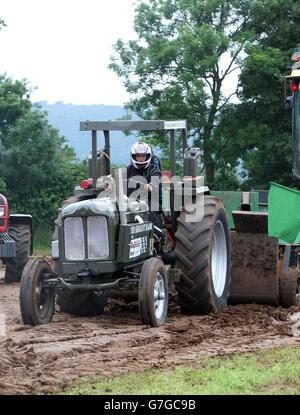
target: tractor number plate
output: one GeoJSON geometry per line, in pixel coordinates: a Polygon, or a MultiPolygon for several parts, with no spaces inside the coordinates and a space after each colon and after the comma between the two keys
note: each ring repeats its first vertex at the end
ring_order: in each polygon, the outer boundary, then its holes
{"type": "Polygon", "coordinates": [[[129,256],[129,258],[133,258],[141,255],[142,254],[147,253],[147,249],[148,245],[147,236],[143,236],[143,237],[132,239],[130,243],[129,256]]]}
{"type": "Polygon", "coordinates": [[[153,225],[150,221],[145,223],[136,225],[131,224],[125,225],[120,225],[119,237],[118,242],[118,255],[117,253],[118,262],[128,262],[140,257],[141,258],[145,258],[149,256],[150,248],[150,239],[153,227],[153,225]]]}

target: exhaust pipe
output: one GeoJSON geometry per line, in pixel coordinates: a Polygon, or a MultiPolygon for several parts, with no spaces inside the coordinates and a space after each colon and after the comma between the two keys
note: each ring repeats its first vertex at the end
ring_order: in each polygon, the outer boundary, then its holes
{"type": "Polygon", "coordinates": [[[112,171],[112,176],[115,182],[116,188],[116,199],[118,204],[120,217],[120,222],[123,226],[127,224],[126,212],[126,208],[124,200],[124,187],[123,178],[127,173],[127,172],[126,168],[113,168],[112,171]]]}

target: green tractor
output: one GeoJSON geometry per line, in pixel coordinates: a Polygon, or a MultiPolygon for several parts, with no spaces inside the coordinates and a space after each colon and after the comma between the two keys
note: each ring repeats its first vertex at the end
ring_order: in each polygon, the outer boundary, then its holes
{"type": "Polygon", "coordinates": [[[76,187],[73,196],[63,202],[56,221],[52,244],[53,267],[44,259],[37,258],[29,260],[24,270],[20,286],[20,306],[24,324],[34,325],[47,324],[52,320],[56,303],[62,312],[83,316],[96,315],[102,313],[109,297],[119,292],[120,297],[131,293],[137,296],[141,322],[154,327],[164,324],[167,315],[169,287],[175,285],[182,312],[207,314],[224,308],[227,304],[230,279],[230,237],[227,212],[221,198],[211,195],[200,179],[200,149],[187,147],[186,134],[186,121],[145,120],[141,121],[84,121],[80,123],[80,131],[92,131],[92,150],[89,160],[89,179],[82,182],[81,187],[76,187]],[[149,208],[145,200],[127,197],[123,168],[110,169],[110,131],[170,131],[171,180],[163,183],[169,194],[169,209],[163,213],[163,229],[157,229],[149,220],[149,208]],[[184,179],[172,180],[176,175],[175,140],[176,130],[182,134],[184,179]],[[105,147],[98,151],[97,131],[104,131],[105,147]],[[163,234],[169,235],[167,241],[163,234]]]}
{"type": "MultiPolygon", "coordinates": [[[[253,302],[278,306],[288,307],[300,304],[300,237],[297,243],[288,242],[282,236],[299,232],[295,215],[299,211],[300,193],[292,189],[285,188],[272,182],[270,191],[239,192],[240,203],[233,208],[233,194],[229,195],[224,192],[214,192],[224,200],[227,205],[231,230],[231,279],[228,302],[232,304],[253,302]],[[291,203],[292,197],[297,199],[296,203],[291,203]],[[275,200],[275,190],[278,195],[275,200]],[[276,226],[275,232],[274,221],[276,226]],[[290,206],[294,206],[294,210],[290,206]]],[[[296,47],[292,59],[297,62],[292,66],[287,66],[286,83],[290,84],[292,96],[284,98],[286,109],[292,109],[293,174],[296,179],[300,180],[300,97],[299,93],[300,73],[300,47],[296,47]]]]}
{"type": "MultiPolygon", "coordinates": [[[[46,260],[37,258],[29,260],[23,271],[20,287],[20,306],[24,324],[36,325],[49,323],[52,319],[56,302],[61,311],[81,316],[96,315],[103,312],[109,296],[127,296],[138,299],[141,320],[144,325],[159,326],[164,324],[167,315],[169,287],[174,284],[182,312],[207,314],[224,308],[228,304],[253,302],[287,307],[300,304],[300,243],[291,244],[269,235],[268,222],[268,191],[234,192],[223,192],[211,191],[198,179],[201,173],[199,148],[187,148],[186,121],[149,120],[145,121],[85,121],[80,123],[81,131],[92,131],[92,151],[89,160],[89,179],[82,182],[81,187],[75,188],[74,195],[63,202],[56,221],[52,244],[53,267],[46,260]],[[149,220],[149,206],[144,200],[131,200],[127,198],[122,169],[110,169],[110,130],[170,131],[171,180],[164,182],[164,196],[168,203],[163,203],[163,230],[168,234],[168,241],[157,235],[157,230],[149,220]],[[175,132],[180,130],[183,141],[183,179],[173,180],[176,175],[175,132]],[[104,149],[97,149],[97,131],[103,131],[105,142],[104,149]]],[[[293,96],[286,98],[286,107],[293,110],[293,173],[296,178],[300,179],[300,48],[296,48],[293,58],[297,63],[288,69],[286,80],[290,82],[293,96]]]]}

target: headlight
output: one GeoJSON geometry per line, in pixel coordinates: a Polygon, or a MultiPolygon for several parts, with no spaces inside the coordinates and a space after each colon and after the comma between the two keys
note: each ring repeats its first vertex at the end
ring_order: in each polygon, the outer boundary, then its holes
{"type": "Polygon", "coordinates": [[[105,258],[109,256],[109,251],[108,232],[107,221],[105,217],[101,216],[91,216],[87,218],[88,248],[88,259],[101,259],[105,258]]]}
{"type": "Polygon", "coordinates": [[[65,243],[65,257],[70,260],[83,260],[85,257],[85,253],[84,234],[82,218],[80,217],[70,217],[65,219],[64,223],[65,243]]]}
{"type": "Polygon", "coordinates": [[[52,258],[59,258],[59,249],[58,240],[54,240],[56,241],[52,241],[52,258]]]}
{"type": "Polygon", "coordinates": [[[0,217],[5,215],[5,210],[4,206],[0,206],[0,217]]]}

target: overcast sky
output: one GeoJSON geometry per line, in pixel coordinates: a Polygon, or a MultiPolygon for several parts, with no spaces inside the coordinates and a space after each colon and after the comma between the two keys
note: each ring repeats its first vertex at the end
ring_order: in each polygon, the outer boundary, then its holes
{"type": "Polygon", "coordinates": [[[0,19],[4,20],[7,26],[0,31],[0,74],[6,73],[15,80],[26,78],[31,87],[37,87],[36,91],[32,93],[31,98],[32,102],[45,101],[52,103],[59,101],[75,104],[94,104],[121,105],[129,99],[121,80],[112,70],[107,69],[110,60],[110,56],[113,52],[112,46],[118,38],[127,41],[136,37],[132,28],[134,13],[134,0],[0,0],[0,19]]]}

